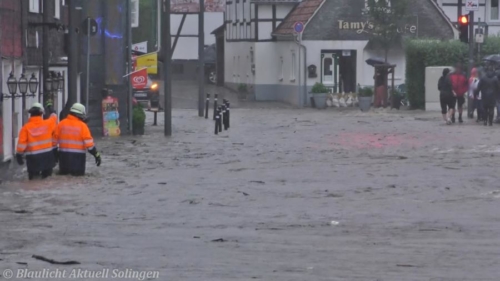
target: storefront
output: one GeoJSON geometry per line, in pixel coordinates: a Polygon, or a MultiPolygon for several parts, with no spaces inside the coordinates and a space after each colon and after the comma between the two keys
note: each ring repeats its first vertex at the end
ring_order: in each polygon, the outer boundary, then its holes
{"type": "MultiPolygon", "coordinates": [[[[243,81],[228,76],[255,72],[255,78],[250,85],[256,100],[276,100],[303,107],[307,100],[306,95],[315,83],[320,82],[330,88],[332,92],[355,92],[358,86],[374,86],[374,68],[368,65],[365,61],[371,58],[385,59],[385,50],[374,43],[376,26],[367,15],[367,0],[304,0],[288,12],[282,21],[271,32],[272,38],[265,41],[245,42],[246,41],[231,42],[226,37],[225,59],[226,77],[225,82],[227,86],[235,87],[243,81]],[[304,23],[301,42],[298,42],[293,26],[298,21],[304,23]],[[240,63],[240,59],[249,58],[255,52],[256,63],[240,63]]],[[[424,38],[434,40],[449,40],[458,37],[457,31],[434,0],[424,0],[420,1],[409,1],[408,16],[397,23],[400,40],[390,48],[387,58],[389,63],[395,65],[395,85],[405,84],[405,54],[402,42],[408,38],[424,38]]],[[[278,10],[278,6],[272,10],[278,10]]]]}
{"type": "MultiPolygon", "coordinates": [[[[331,0],[324,3],[306,25],[303,35],[304,44],[308,50],[308,65],[314,65],[319,67],[319,79],[309,79],[307,83],[322,82],[327,85],[334,88],[334,92],[348,92],[356,90],[356,85],[367,86],[373,86],[374,69],[366,64],[366,60],[373,58],[385,59],[385,50],[377,43],[376,24],[370,20],[367,14],[368,10],[367,1],[363,0],[331,0]],[[333,70],[330,64],[334,65],[333,70]]],[[[451,23],[444,15],[434,1],[430,0],[423,1],[409,1],[408,16],[404,19],[397,23],[399,38],[388,51],[387,59],[390,64],[396,65],[395,74],[395,85],[403,84],[405,80],[405,71],[406,65],[403,45],[404,39],[421,38],[448,40],[455,38],[455,31],[451,23]]]]}

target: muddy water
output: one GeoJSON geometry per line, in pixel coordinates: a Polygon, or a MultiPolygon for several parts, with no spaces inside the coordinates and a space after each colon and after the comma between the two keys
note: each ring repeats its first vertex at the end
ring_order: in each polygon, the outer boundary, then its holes
{"type": "Polygon", "coordinates": [[[253,108],[234,110],[231,130],[214,137],[212,121],[198,118],[193,110],[174,110],[174,136],[166,139],[162,134],[162,115],[158,127],[148,127],[146,136],[99,140],[97,144],[103,155],[103,166],[96,168],[90,156],[87,164],[90,173],[84,178],[54,177],[44,182],[28,182],[23,174],[16,174],[16,180],[2,183],[0,202],[0,273],[7,268],[100,270],[106,268],[160,271],[160,280],[407,280],[412,281],[497,280],[500,275],[500,234],[499,203],[500,128],[478,126],[474,123],[452,126],[441,126],[438,116],[421,113],[402,113],[342,111],[327,111],[253,108]],[[55,265],[33,259],[31,255],[40,255],[59,261],[79,261],[81,265],[55,265]]]}

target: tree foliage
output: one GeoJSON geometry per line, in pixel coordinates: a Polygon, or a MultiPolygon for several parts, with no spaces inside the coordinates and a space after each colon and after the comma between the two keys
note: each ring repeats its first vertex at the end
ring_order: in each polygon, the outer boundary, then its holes
{"type": "Polygon", "coordinates": [[[407,18],[408,0],[368,0],[366,14],[372,22],[374,26],[373,38],[370,40],[373,42],[384,50],[385,54],[385,60],[387,63],[387,59],[390,48],[402,42],[402,34],[399,30],[400,24],[407,18]]]}

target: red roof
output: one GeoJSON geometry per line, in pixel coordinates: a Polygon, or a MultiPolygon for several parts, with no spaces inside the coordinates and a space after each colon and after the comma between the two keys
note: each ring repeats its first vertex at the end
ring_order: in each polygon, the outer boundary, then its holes
{"type": "Polygon", "coordinates": [[[273,33],[273,35],[290,35],[294,34],[294,24],[297,22],[301,22],[305,24],[309,21],[324,1],[325,0],[305,0],[298,5],[289,13],[285,19],[276,29],[273,33]]]}

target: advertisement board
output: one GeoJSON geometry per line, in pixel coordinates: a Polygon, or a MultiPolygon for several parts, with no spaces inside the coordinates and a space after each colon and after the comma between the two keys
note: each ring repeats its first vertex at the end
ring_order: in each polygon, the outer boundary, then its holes
{"type": "Polygon", "coordinates": [[[147,68],[147,73],[150,74],[157,74],[158,70],[157,68],[158,62],[157,53],[155,52],[156,53],[151,53],[139,56],[135,58],[135,69],[147,68]]]}
{"type": "Polygon", "coordinates": [[[134,89],[143,89],[147,86],[148,82],[148,77],[147,70],[146,68],[142,68],[144,69],[137,70],[130,75],[131,82],[134,89]]]}
{"type": "Polygon", "coordinates": [[[103,135],[106,136],[112,136],[110,137],[120,136],[121,132],[120,129],[120,125],[118,107],[118,98],[113,97],[108,95],[102,102],[103,124],[103,135]]]}
{"type": "MultiPolygon", "coordinates": [[[[171,13],[196,13],[200,12],[200,0],[171,0],[171,13]]],[[[225,4],[226,0],[204,0],[205,6],[205,12],[225,12],[225,4]]]]}

